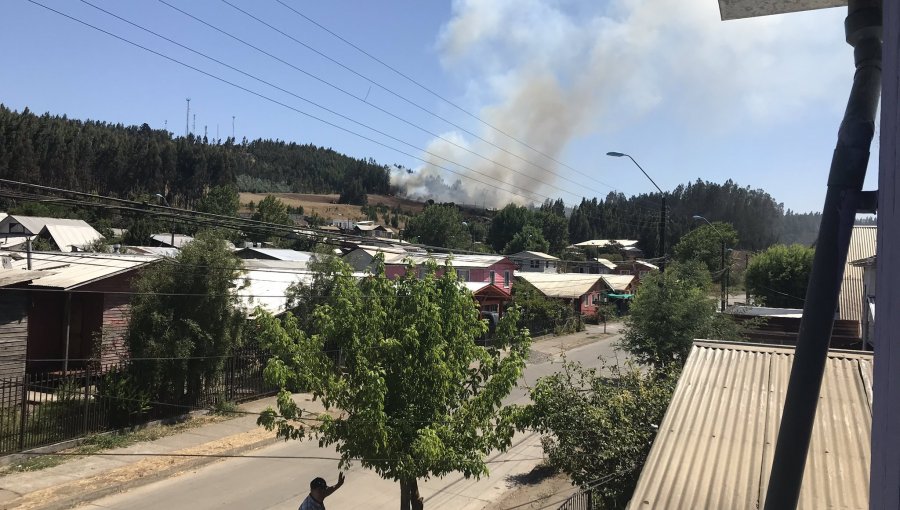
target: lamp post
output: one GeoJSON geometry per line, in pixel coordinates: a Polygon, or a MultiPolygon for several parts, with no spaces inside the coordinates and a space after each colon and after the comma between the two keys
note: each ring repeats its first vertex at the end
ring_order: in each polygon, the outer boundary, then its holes
{"type": "Polygon", "coordinates": [[[723,233],[705,217],[698,215],[693,215],[693,220],[702,220],[708,224],[720,237],[721,245],[721,266],[722,274],[720,275],[721,295],[721,310],[724,312],[727,306],[727,291],[728,283],[725,275],[726,271],[725,261],[726,247],[725,238],[723,233]]]}
{"type": "Polygon", "coordinates": [[[644,170],[633,157],[628,154],[619,152],[607,152],[607,156],[616,157],[628,157],[651,182],[661,194],[660,224],[659,228],[660,248],[662,259],[660,263],[660,271],[664,273],[666,262],[666,195],[655,182],[644,170]]]}
{"type": "MultiPolygon", "coordinates": [[[[171,241],[170,243],[173,248],[176,248],[175,243],[175,235],[174,231],[175,227],[175,218],[174,213],[172,218],[171,235],[171,241]]],[[[154,195],[161,199],[168,209],[170,206],[167,200],[164,195],[158,193],[154,195]]]]}

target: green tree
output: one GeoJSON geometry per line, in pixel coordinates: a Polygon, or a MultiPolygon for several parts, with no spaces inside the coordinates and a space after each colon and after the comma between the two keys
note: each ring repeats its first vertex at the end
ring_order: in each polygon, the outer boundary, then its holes
{"type": "Polygon", "coordinates": [[[152,235],[156,233],[157,225],[153,219],[144,217],[138,217],[133,220],[125,233],[122,240],[123,244],[133,246],[146,246],[151,244],[152,235]]]}
{"type": "Polygon", "coordinates": [[[534,251],[545,252],[549,251],[550,244],[544,237],[540,229],[533,225],[526,225],[518,232],[517,232],[505,247],[502,253],[509,254],[513,254],[525,251],[534,251]]]}
{"type": "Polygon", "coordinates": [[[711,225],[705,224],[685,234],[674,247],[675,259],[681,262],[696,260],[703,262],[709,271],[716,271],[720,269],[722,264],[722,245],[724,241],[726,248],[734,248],[738,242],[738,236],[733,226],[726,223],[716,222],[711,225]]]}
{"type": "Polygon", "coordinates": [[[586,369],[577,363],[565,363],[562,371],[540,379],[531,392],[532,404],[524,408],[520,418],[523,425],[544,435],[542,443],[550,464],[569,475],[575,483],[583,487],[594,486],[596,508],[624,508],[632,494],[677,382],[676,373],[642,370],[632,364],[622,368],[615,364],[603,365],[600,370],[586,369]]]}
{"type": "Polygon", "coordinates": [[[230,185],[216,186],[211,188],[200,200],[197,206],[197,210],[202,212],[226,216],[236,216],[240,207],[239,195],[236,186],[229,184],[230,185]]]}
{"type": "Polygon", "coordinates": [[[469,249],[472,245],[471,237],[457,207],[452,205],[429,205],[419,214],[410,218],[407,222],[404,235],[405,239],[414,239],[420,243],[432,246],[438,246],[453,249],[469,249]]]}
{"type": "MultiPolygon", "coordinates": [[[[543,236],[547,241],[549,246],[547,252],[558,256],[568,246],[569,242],[569,232],[568,234],[569,223],[565,216],[557,214],[556,212],[543,212],[538,215],[538,220],[543,236]]],[[[561,204],[561,200],[557,203],[561,204]]]]}
{"type": "Polygon", "coordinates": [[[365,188],[361,180],[357,179],[352,179],[343,186],[339,196],[339,203],[359,205],[367,205],[367,196],[365,188]]]}
{"type": "Polygon", "coordinates": [[[145,269],[135,283],[136,294],[132,298],[131,319],[126,339],[130,354],[135,358],[164,358],[159,360],[134,362],[135,375],[141,387],[156,400],[194,405],[203,393],[205,381],[214,381],[224,368],[225,357],[241,344],[241,328],[245,319],[235,292],[240,282],[241,262],[228,248],[224,240],[204,231],[183,248],[173,260],[162,260],[145,269]]]}
{"type": "Polygon", "coordinates": [[[308,433],[318,437],[320,445],[336,445],[344,467],[354,459],[381,476],[401,483],[401,510],[408,510],[418,497],[417,480],[458,471],[468,478],[487,474],[486,454],[509,446],[515,427],[513,409],[502,406],[501,401],[515,386],[527,358],[530,338],[514,326],[519,312],[513,307],[499,324],[495,343],[488,347],[478,346],[475,341],[486,329],[470,293],[462,290],[450,265],[439,277],[433,264],[421,280],[412,272],[391,282],[380,266],[374,275],[357,281],[346,264],[335,282],[332,301],[316,308],[310,331],[301,331],[298,320],[290,314],[281,319],[260,312],[257,335],[274,356],[265,370],[267,380],[281,387],[308,386],[327,408],[341,411],[338,417],[322,414],[319,428],[307,431],[299,421],[302,411],[284,389],[278,396],[278,412],[270,408],[261,415],[259,422],[282,437],[300,439],[308,433]],[[330,344],[343,352],[343,363],[337,367],[325,351],[330,344]]]}
{"type": "MultiPolygon", "coordinates": [[[[260,201],[256,208],[256,212],[252,215],[252,220],[291,226],[293,222],[288,214],[287,207],[283,202],[273,195],[267,195],[264,199],[260,201]]],[[[250,235],[252,240],[258,242],[277,239],[280,237],[274,235],[268,236],[258,232],[250,235]]]]}
{"type": "Polygon", "coordinates": [[[519,327],[529,329],[532,334],[539,335],[550,333],[561,334],[583,330],[583,325],[580,314],[571,306],[562,300],[548,298],[533,286],[522,279],[518,279],[512,289],[513,302],[520,311],[519,320],[519,327]]]}
{"type": "Polygon", "coordinates": [[[682,264],[675,263],[664,273],[655,273],[644,277],[631,306],[626,322],[627,327],[622,344],[638,362],[659,367],[673,365],[681,367],[686,359],[693,341],[699,338],[710,338],[724,340],[740,340],[743,329],[725,314],[717,313],[715,300],[709,297],[706,290],[710,283],[708,273],[700,268],[699,261],[682,264]]]}
{"type": "Polygon", "coordinates": [[[527,208],[513,204],[508,204],[495,215],[491,222],[487,236],[487,241],[496,252],[502,252],[517,233],[519,233],[531,220],[531,213],[527,208]]]}
{"type": "Polygon", "coordinates": [[[799,308],[803,307],[814,255],[814,250],[798,244],[789,246],[776,245],[753,257],[745,274],[745,285],[756,303],[772,307],[799,308]]]}

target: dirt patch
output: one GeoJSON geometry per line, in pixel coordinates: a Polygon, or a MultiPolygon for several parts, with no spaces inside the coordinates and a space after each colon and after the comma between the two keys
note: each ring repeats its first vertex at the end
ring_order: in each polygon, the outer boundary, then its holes
{"type": "Polygon", "coordinates": [[[508,478],[508,481],[514,485],[501,499],[486,506],[483,510],[534,510],[557,507],[578,489],[573,486],[567,475],[558,473],[548,466],[541,465],[536,467],[529,473],[508,478]]]}
{"type": "MultiPolygon", "coordinates": [[[[269,193],[280,199],[287,205],[295,208],[299,206],[303,206],[305,215],[317,214],[328,220],[335,219],[348,220],[365,220],[366,216],[362,212],[360,206],[348,204],[337,204],[339,195],[334,194],[269,193]]],[[[381,204],[391,208],[397,207],[409,213],[420,213],[424,207],[423,203],[399,197],[369,194],[367,203],[372,206],[381,204]]],[[[257,204],[269,194],[263,193],[240,193],[240,201],[243,206],[251,201],[257,204]]]]}

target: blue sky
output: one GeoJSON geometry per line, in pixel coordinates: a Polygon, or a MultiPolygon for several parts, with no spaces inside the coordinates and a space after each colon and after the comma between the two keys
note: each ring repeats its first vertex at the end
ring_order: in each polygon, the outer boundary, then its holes
{"type": "MultiPolygon", "coordinates": [[[[715,0],[583,0],[335,1],[323,2],[282,1],[357,44],[514,139],[509,138],[393,73],[295,14],[275,0],[227,0],[372,80],[365,80],[217,0],[165,0],[347,91],[348,96],[198,23],[155,0],[127,1],[89,0],[96,5],[284,89],[288,94],[161,40],[75,0],[37,0],[49,6],[257,92],[409,153],[402,154],[312,119],[102,34],[23,0],[5,1],[0,43],[0,101],[9,107],[126,124],[146,124],[184,134],[186,97],[190,97],[198,134],[229,136],[234,115],[237,138],[273,138],[327,146],[348,154],[415,169],[416,174],[399,176],[417,193],[441,200],[499,203],[558,196],[570,204],[585,196],[602,196],[614,189],[629,195],[651,191],[653,186],[625,159],[605,157],[607,151],[629,152],[665,190],[698,178],[719,182],[730,178],[741,185],[765,189],[787,208],[802,211],[820,210],[836,135],[852,77],[852,51],[843,41],[843,9],[721,23],[715,0]],[[376,133],[302,101],[299,95],[382,132],[376,133]],[[376,110],[371,104],[413,123],[417,128],[376,110]]],[[[867,189],[874,189],[878,150],[871,161],[867,189]]]]}

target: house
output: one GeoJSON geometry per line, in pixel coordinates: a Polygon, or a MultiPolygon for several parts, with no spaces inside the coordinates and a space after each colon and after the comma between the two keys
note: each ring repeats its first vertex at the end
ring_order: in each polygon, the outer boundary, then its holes
{"type": "MultiPolygon", "coordinates": [[[[736,305],[726,309],[725,313],[729,314],[735,321],[745,326],[744,336],[748,341],[771,344],[795,346],[797,342],[803,313],[802,309],[760,307],[741,305],[736,305]]],[[[854,321],[836,318],[833,326],[830,347],[844,349],[859,349],[861,345],[858,336],[858,324],[854,321]]]]}
{"type": "Polygon", "coordinates": [[[440,267],[450,261],[461,282],[484,282],[493,284],[507,292],[511,292],[516,264],[504,255],[473,255],[408,252],[402,248],[390,247],[385,248],[370,246],[361,246],[345,254],[343,258],[354,270],[364,272],[373,268],[376,256],[384,256],[385,272],[389,278],[394,279],[406,273],[411,265],[415,267],[418,274],[424,275],[426,263],[435,262],[440,267]]]}
{"type": "Polygon", "coordinates": [[[93,243],[104,238],[101,234],[83,220],[75,219],[36,217],[17,215],[6,215],[0,222],[0,249],[24,249],[29,237],[36,237],[44,239],[50,242],[61,252],[84,251],[93,243]]]}
{"type": "Polygon", "coordinates": [[[633,288],[633,277],[625,275],[619,276],[617,280],[615,275],[596,275],[569,273],[552,274],[521,272],[516,275],[534,287],[547,297],[560,299],[570,302],[574,309],[586,317],[595,314],[599,305],[606,300],[606,296],[611,292],[629,293],[633,288]]]}
{"type": "Polygon", "coordinates": [[[160,257],[166,257],[171,258],[177,256],[179,252],[178,248],[158,246],[127,246],[119,248],[122,253],[144,255],[150,255],[160,257]]]}
{"type": "Polygon", "coordinates": [[[499,317],[502,317],[507,304],[512,300],[510,292],[497,285],[486,282],[463,282],[463,284],[473,295],[478,304],[479,310],[485,312],[493,312],[497,313],[499,317]]]}
{"type": "Polygon", "coordinates": [[[876,226],[854,226],[853,228],[839,296],[837,320],[855,321],[857,328],[856,338],[862,341],[863,304],[864,298],[864,265],[854,265],[853,262],[872,257],[876,255],[876,226]]]}
{"type": "Polygon", "coordinates": [[[314,274],[307,269],[307,260],[295,260],[257,259],[251,258],[243,260],[244,271],[235,283],[239,289],[238,294],[242,308],[250,315],[258,306],[267,312],[277,315],[287,311],[289,303],[288,288],[297,283],[312,284],[314,274]]]}
{"type": "Polygon", "coordinates": [[[313,257],[314,253],[287,249],[247,247],[237,250],[235,253],[236,256],[243,259],[253,259],[274,260],[300,262],[305,266],[313,257]]]}
{"type": "Polygon", "coordinates": [[[181,249],[187,244],[193,241],[193,237],[188,235],[167,233],[160,233],[151,235],[151,246],[176,248],[181,249]]]}
{"type": "Polygon", "coordinates": [[[600,240],[589,240],[574,244],[573,247],[584,248],[591,247],[596,248],[619,247],[629,247],[637,245],[639,241],[633,240],[608,240],[602,239],[600,240]]]}
{"type": "Polygon", "coordinates": [[[860,324],[862,345],[863,349],[874,349],[875,309],[876,286],[877,272],[877,260],[875,255],[867,258],[850,262],[852,266],[863,269],[863,293],[861,301],[862,309],[860,312],[861,320],[860,324]]]}
{"type": "Polygon", "coordinates": [[[651,272],[659,270],[659,267],[646,261],[633,259],[629,260],[619,261],[616,264],[615,274],[624,275],[636,276],[639,284],[640,280],[651,272]]]}
{"type": "MultiPolygon", "coordinates": [[[[677,510],[716,508],[735,510],[755,510],[763,507],[794,353],[793,348],[750,344],[698,340],[693,345],[628,506],[630,510],[658,509],[677,510]]],[[[869,509],[869,474],[871,458],[873,356],[869,353],[831,350],[828,354],[798,505],[800,509],[840,508],[847,510],[869,509]]]]}
{"type": "Polygon", "coordinates": [[[518,271],[530,272],[557,273],[559,258],[550,255],[542,252],[530,251],[524,251],[508,256],[516,265],[518,271]]]}
{"type": "Polygon", "coordinates": [[[620,249],[621,256],[627,260],[635,260],[641,258],[645,256],[643,251],[635,246],[628,246],[620,249]]]}
{"type": "Polygon", "coordinates": [[[592,274],[609,274],[614,273],[617,267],[615,263],[605,258],[593,258],[585,261],[570,261],[566,263],[566,272],[569,273],[592,274]]]}
{"type": "Polygon", "coordinates": [[[27,258],[6,256],[0,271],[0,284],[7,303],[4,321],[8,332],[14,310],[26,309],[27,314],[19,316],[17,334],[2,339],[10,353],[25,351],[28,362],[24,368],[30,371],[68,371],[86,368],[89,359],[97,359],[101,364],[121,361],[125,355],[125,336],[129,319],[131,283],[142,268],[159,259],[149,256],[114,254],[63,254],[56,252],[34,252],[31,258],[31,270],[27,269],[27,258]]]}

